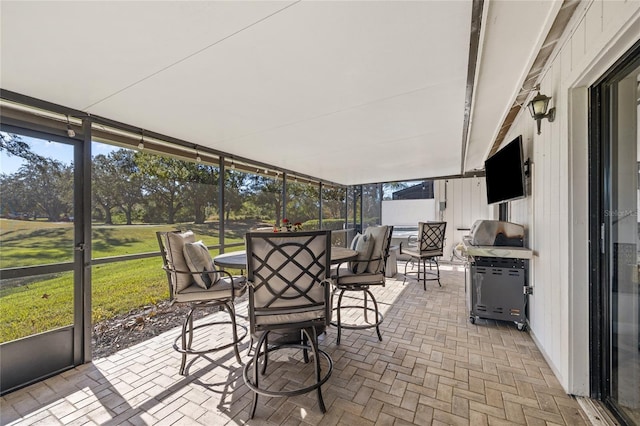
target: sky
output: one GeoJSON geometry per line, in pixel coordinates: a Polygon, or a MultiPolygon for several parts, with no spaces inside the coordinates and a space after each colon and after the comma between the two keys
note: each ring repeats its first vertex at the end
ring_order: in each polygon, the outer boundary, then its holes
{"type": "MultiPolygon", "coordinates": [[[[69,166],[73,161],[73,149],[72,145],[49,141],[25,136],[21,136],[21,139],[29,144],[32,151],[38,154],[52,159],[56,159],[69,166]]],[[[4,150],[0,150],[0,172],[9,175],[14,173],[26,162],[22,159],[15,156],[9,156],[4,150]]],[[[110,152],[121,148],[111,145],[104,144],[97,142],[92,142],[92,157],[101,154],[107,155],[110,152]]],[[[391,193],[397,190],[386,185],[384,186],[384,198],[391,198],[391,193]]],[[[420,181],[405,182],[408,186],[419,183],[420,181]]]]}
{"type": "MultiPolygon", "coordinates": [[[[22,140],[30,145],[32,151],[42,156],[58,160],[65,164],[70,165],[73,161],[73,147],[70,145],[24,136],[20,136],[22,140]]],[[[8,155],[3,149],[0,153],[0,173],[9,174],[14,173],[26,162],[19,157],[8,155]]],[[[105,154],[120,148],[96,142],[92,142],[92,155],[105,154]]]]}

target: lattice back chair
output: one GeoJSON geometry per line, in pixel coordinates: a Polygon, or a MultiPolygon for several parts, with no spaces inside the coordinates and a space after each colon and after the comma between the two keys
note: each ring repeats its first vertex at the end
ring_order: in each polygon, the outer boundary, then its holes
{"type": "Polygon", "coordinates": [[[234,301],[246,292],[246,277],[234,276],[224,270],[215,268],[206,245],[196,240],[193,231],[156,232],[163,263],[163,268],[166,272],[169,286],[171,304],[182,304],[190,307],[183,323],[180,335],[175,340],[173,346],[175,350],[182,354],[180,374],[186,375],[186,365],[187,355],[201,355],[233,347],[237,361],[241,364],[238,345],[247,335],[247,326],[237,324],[234,301]],[[194,347],[194,330],[206,327],[217,327],[224,324],[231,324],[232,340],[213,347],[194,347]],[[199,309],[218,306],[229,314],[229,321],[214,321],[194,326],[193,321],[194,313],[199,309]],[[238,335],[238,326],[243,329],[242,335],[238,335]]]}
{"type": "Polygon", "coordinates": [[[336,343],[340,345],[342,329],[360,329],[375,328],[379,341],[383,341],[379,327],[385,317],[379,311],[376,299],[370,290],[370,286],[385,286],[385,271],[394,226],[375,226],[366,228],[364,235],[356,235],[357,241],[351,246],[359,252],[358,258],[349,262],[347,267],[339,264],[333,277],[334,289],[332,295],[332,300],[338,293],[338,303],[333,309],[336,313],[336,320],[331,322],[338,330],[336,343]],[[360,323],[345,323],[342,318],[342,308],[362,309],[364,322],[360,323]],[[363,297],[362,305],[343,305],[342,302],[345,292],[361,292],[363,297]],[[368,313],[373,311],[374,317],[373,321],[369,321],[368,313]],[[368,301],[370,299],[374,308],[369,307],[368,301]]]}
{"type": "Polygon", "coordinates": [[[249,317],[251,334],[258,339],[251,359],[245,366],[243,376],[246,384],[254,393],[251,418],[255,415],[259,395],[277,397],[298,395],[316,390],[321,411],[326,411],[320,388],[331,375],[333,363],[329,355],[318,348],[318,334],[324,331],[329,322],[330,310],[330,274],[331,240],[330,231],[306,231],[286,233],[262,232],[250,232],[246,234],[247,266],[249,289],[249,317]],[[315,365],[315,383],[293,390],[276,390],[260,387],[260,375],[266,374],[269,353],[282,348],[296,348],[303,349],[304,361],[308,362],[308,350],[313,354],[315,365]],[[321,372],[320,358],[322,354],[329,366],[325,374],[321,372]],[[272,332],[281,339],[274,338],[270,343],[269,337],[272,332]],[[263,361],[262,372],[258,372],[258,363],[263,361]],[[291,337],[282,342],[282,335],[291,337]],[[253,378],[248,374],[253,366],[253,378]]]}
{"type": "Polygon", "coordinates": [[[410,259],[405,264],[405,274],[404,282],[406,282],[408,264],[417,260],[418,264],[417,277],[418,282],[422,281],[424,289],[426,291],[426,281],[437,281],[441,287],[439,265],[438,258],[442,256],[445,242],[446,222],[419,222],[418,237],[417,244],[413,246],[403,247],[402,242],[400,245],[400,253],[409,255],[410,259]],[[436,272],[431,272],[433,264],[436,268],[436,272]],[[429,261],[429,268],[430,272],[427,272],[426,265],[429,261]],[[422,270],[422,280],[421,277],[421,268],[422,270]],[[429,276],[433,278],[426,278],[429,276]]]}

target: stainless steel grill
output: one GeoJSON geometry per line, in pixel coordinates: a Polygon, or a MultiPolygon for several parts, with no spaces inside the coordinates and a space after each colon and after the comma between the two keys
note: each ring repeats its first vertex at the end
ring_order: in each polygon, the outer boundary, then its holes
{"type": "Polygon", "coordinates": [[[471,233],[464,241],[469,260],[466,283],[467,306],[470,313],[470,321],[474,323],[481,318],[515,322],[519,330],[525,330],[527,325],[527,315],[526,311],[528,295],[531,289],[528,285],[528,264],[532,254],[531,250],[524,248],[525,235],[524,226],[513,223],[491,220],[476,221],[471,229],[471,233]]]}

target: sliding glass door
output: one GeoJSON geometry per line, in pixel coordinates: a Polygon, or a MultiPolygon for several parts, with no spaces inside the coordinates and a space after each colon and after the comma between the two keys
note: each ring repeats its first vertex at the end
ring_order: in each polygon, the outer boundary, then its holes
{"type": "Polygon", "coordinates": [[[598,223],[593,232],[599,234],[595,241],[600,241],[597,253],[593,252],[599,272],[595,278],[592,317],[594,348],[593,357],[600,361],[591,365],[599,380],[592,384],[598,391],[599,395],[617,414],[621,420],[629,424],[640,424],[640,293],[639,289],[640,253],[640,225],[638,214],[640,207],[640,135],[638,124],[640,113],[640,47],[630,54],[592,90],[596,137],[592,142],[592,165],[597,164],[596,170],[599,202],[597,208],[598,223]]]}

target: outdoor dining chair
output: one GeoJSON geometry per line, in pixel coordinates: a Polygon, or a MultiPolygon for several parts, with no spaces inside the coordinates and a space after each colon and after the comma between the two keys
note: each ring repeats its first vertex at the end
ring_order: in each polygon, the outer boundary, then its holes
{"type": "Polygon", "coordinates": [[[259,395],[278,397],[299,395],[316,390],[320,410],[324,413],[326,409],[320,388],[329,378],[333,369],[333,362],[330,356],[318,347],[318,334],[324,331],[329,322],[330,310],[329,306],[331,241],[330,231],[306,231],[286,233],[262,232],[250,232],[246,234],[247,270],[248,274],[250,331],[257,340],[252,359],[245,365],[243,373],[244,381],[254,393],[251,411],[251,419],[255,416],[259,395]],[[304,361],[308,363],[310,350],[314,361],[315,376],[312,384],[295,389],[271,388],[261,382],[261,377],[266,374],[270,353],[285,348],[302,349],[304,361]],[[324,357],[329,366],[324,375],[321,370],[320,356],[324,357]],[[261,372],[257,365],[262,362],[261,372]]]}
{"type": "MultiPolygon", "coordinates": [[[[200,241],[196,241],[193,231],[172,231],[156,233],[169,285],[170,300],[172,304],[188,305],[190,308],[183,323],[180,335],[174,340],[173,348],[183,355],[179,372],[185,376],[187,355],[201,355],[233,347],[237,362],[242,364],[238,348],[239,342],[247,336],[247,326],[240,325],[244,330],[243,335],[238,335],[234,300],[246,293],[246,278],[241,276],[234,276],[222,269],[215,269],[207,247],[200,241]],[[218,327],[224,324],[231,324],[232,339],[212,347],[201,347],[204,345],[194,345],[194,331],[206,327],[218,327]],[[229,321],[212,321],[194,326],[194,314],[197,310],[211,307],[218,307],[225,310],[229,315],[229,321]]],[[[204,337],[202,332],[197,335],[204,337]]]]}
{"type": "Polygon", "coordinates": [[[405,254],[411,257],[405,264],[405,277],[403,283],[406,282],[408,264],[417,260],[418,264],[417,277],[418,282],[422,281],[425,292],[426,290],[426,281],[437,281],[441,287],[439,265],[438,258],[442,256],[445,242],[446,222],[419,222],[418,240],[414,242],[410,240],[408,246],[403,247],[402,242],[400,245],[400,254],[405,254]],[[436,268],[436,272],[431,272],[433,263],[436,268]],[[426,265],[429,261],[430,271],[427,272],[426,265]],[[421,277],[421,268],[422,270],[422,280],[421,277]]]}
{"type": "Polygon", "coordinates": [[[339,298],[337,304],[333,309],[336,313],[336,320],[330,323],[338,328],[336,344],[340,344],[342,329],[366,329],[375,327],[379,341],[383,341],[379,327],[385,317],[379,311],[376,299],[370,290],[370,286],[385,286],[385,270],[394,226],[373,226],[366,229],[364,234],[355,236],[351,248],[359,252],[358,259],[349,261],[347,266],[340,264],[332,277],[334,288],[332,295],[332,301],[337,293],[339,298]],[[362,310],[364,322],[359,323],[347,323],[343,321],[342,310],[347,308],[351,309],[362,310]],[[362,293],[362,305],[343,305],[342,303],[345,292],[350,293],[362,293]],[[369,312],[373,312],[373,321],[369,321],[369,312]],[[369,299],[370,299],[374,307],[369,307],[369,299]]]}

